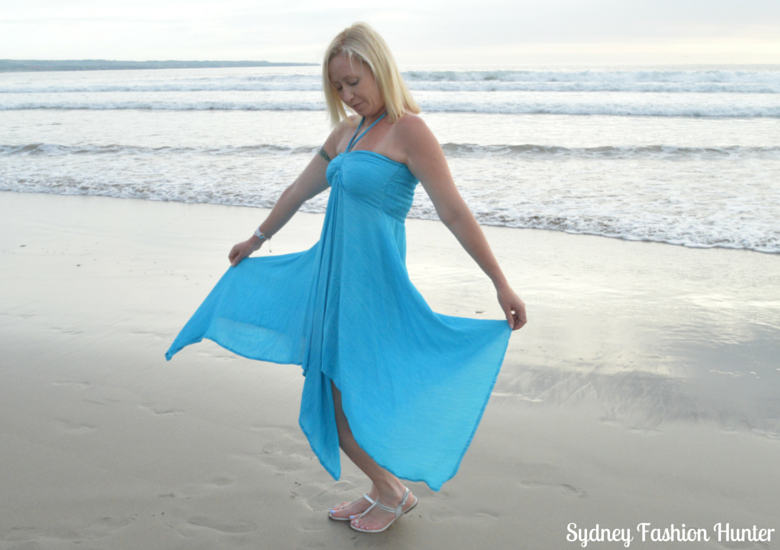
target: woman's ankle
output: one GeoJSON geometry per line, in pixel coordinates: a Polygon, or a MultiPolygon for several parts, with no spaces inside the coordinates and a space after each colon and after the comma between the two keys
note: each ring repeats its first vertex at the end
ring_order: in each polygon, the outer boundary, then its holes
{"type": "Polygon", "coordinates": [[[390,482],[385,484],[374,484],[374,486],[377,490],[377,496],[384,505],[386,500],[391,503],[399,501],[404,495],[406,488],[398,479],[394,482],[390,482]]]}

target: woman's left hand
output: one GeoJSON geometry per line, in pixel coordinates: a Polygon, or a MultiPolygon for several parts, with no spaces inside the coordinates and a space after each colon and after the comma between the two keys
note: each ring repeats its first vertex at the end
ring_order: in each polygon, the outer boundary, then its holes
{"type": "Polygon", "coordinates": [[[527,322],[526,312],[524,303],[510,287],[507,285],[497,289],[497,297],[500,305],[506,316],[509,325],[512,330],[517,330],[524,326],[527,322]]]}

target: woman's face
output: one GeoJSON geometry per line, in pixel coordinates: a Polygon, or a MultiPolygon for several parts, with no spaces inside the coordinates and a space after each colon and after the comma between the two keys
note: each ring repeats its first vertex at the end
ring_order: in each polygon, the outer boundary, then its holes
{"type": "Polygon", "coordinates": [[[331,59],[328,66],[328,73],[331,84],[337,92],[341,100],[360,116],[370,117],[379,115],[385,108],[373,74],[368,66],[356,59],[350,60],[347,55],[342,53],[331,59]]]}

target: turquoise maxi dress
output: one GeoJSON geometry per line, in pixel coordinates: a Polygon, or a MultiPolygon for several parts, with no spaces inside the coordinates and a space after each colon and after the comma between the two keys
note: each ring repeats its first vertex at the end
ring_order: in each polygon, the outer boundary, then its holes
{"type": "Polygon", "coordinates": [[[343,408],[356,441],[376,462],[402,479],[425,482],[436,492],[456,473],[483,414],[502,363],[511,331],[506,321],[462,318],[434,313],[410,281],[405,263],[405,221],[418,181],[406,166],[372,151],[351,149],[364,133],[328,165],[327,176],[331,189],[320,239],[310,250],[292,254],[244,259],[237,267],[230,267],[178,335],[165,355],[168,360],[185,346],[207,338],[243,357],[277,363],[302,365],[305,378],[299,420],[300,425],[320,463],[337,480],[340,476],[339,444],[330,381],[341,391],[343,408]]]}

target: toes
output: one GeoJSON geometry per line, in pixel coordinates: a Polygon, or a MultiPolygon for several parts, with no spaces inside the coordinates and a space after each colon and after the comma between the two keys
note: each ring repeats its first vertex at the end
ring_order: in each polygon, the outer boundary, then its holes
{"type": "Polygon", "coordinates": [[[334,517],[345,518],[349,516],[345,513],[344,515],[344,510],[340,507],[335,507],[330,510],[330,514],[334,517]]]}
{"type": "Polygon", "coordinates": [[[345,502],[338,505],[333,506],[330,511],[334,514],[338,512],[343,511],[344,508],[348,503],[345,502]]]}
{"type": "Polygon", "coordinates": [[[379,522],[376,518],[357,518],[357,517],[351,520],[351,525],[357,528],[371,530],[375,530],[383,527],[386,523],[379,522]]]}

